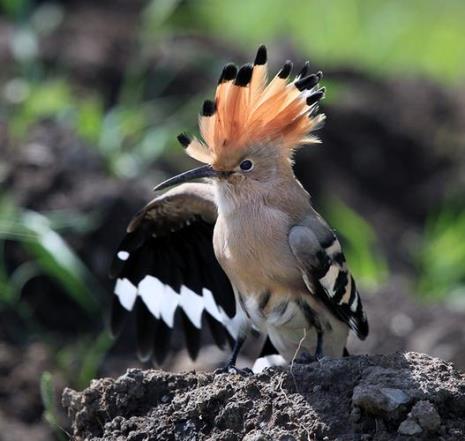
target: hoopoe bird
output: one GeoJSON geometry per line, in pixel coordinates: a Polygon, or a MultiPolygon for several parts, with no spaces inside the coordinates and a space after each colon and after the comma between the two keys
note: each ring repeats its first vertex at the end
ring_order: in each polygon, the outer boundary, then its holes
{"type": "Polygon", "coordinates": [[[115,335],[120,331],[128,312],[136,310],[138,352],[140,357],[162,363],[170,349],[170,338],[175,328],[183,329],[189,355],[195,359],[200,348],[203,328],[208,328],[215,343],[222,348],[229,339],[234,343],[228,367],[233,367],[241,347],[250,333],[264,335],[287,363],[302,355],[340,357],[346,353],[346,342],[350,329],[362,340],[368,335],[368,324],[354,280],[350,273],[340,244],[334,232],[312,206],[310,196],[293,174],[293,153],[299,148],[319,142],[313,133],[322,126],[326,115],[318,113],[319,103],[326,91],[318,86],[323,73],[310,74],[308,61],[294,80],[289,81],[293,64],[288,60],[272,81],[267,82],[267,50],[261,45],[253,64],[246,64],[238,70],[234,64],[225,65],[219,80],[214,99],[205,101],[199,119],[200,139],[183,134],[177,137],[188,155],[205,164],[161,183],[154,190],[171,189],[154,199],[134,217],[116,254],[110,274],[116,278],[110,324],[115,335]],[[205,177],[204,182],[188,182],[205,177]]]}

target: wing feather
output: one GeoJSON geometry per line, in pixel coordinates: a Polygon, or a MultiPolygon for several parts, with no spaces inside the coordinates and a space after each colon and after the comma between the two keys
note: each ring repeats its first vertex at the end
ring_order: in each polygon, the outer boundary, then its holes
{"type": "Polygon", "coordinates": [[[154,333],[153,357],[157,364],[162,365],[171,349],[172,330],[165,324],[163,320],[156,320],[155,323],[156,325],[154,333]]]}
{"type": "Polygon", "coordinates": [[[149,311],[147,307],[140,297],[138,297],[135,304],[136,316],[136,331],[137,351],[139,358],[143,361],[147,361],[151,358],[153,351],[155,332],[156,322],[153,316],[149,311]]]}
{"type": "Polygon", "coordinates": [[[289,235],[289,244],[300,266],[303,278],[310,292],[326,305],[334,315],[349,326],[357,335],[360,339],[364,339],[368,334],[368,325],[366,316],[363,310],[362,303],[353,278],[350,274],[339,242],[334,233],[319,215],[312,213],[303,224],[292,228],[289,235]]]}
{"type": "Polygon", "coordinates": [[[117,279],[115,287],[110,323],[113,334],[117,335],[122,330],[127,314],[135,309],[136,315],[136,330],[138,354],[143,361],[153,357],[159,364],[164,361],[170,349],[169,344],[173,332],[182,332],[189,355],[195,360],[202,343],[202,329],[210,329],[213,341],[221,348],[235,336],[234,321],[236,305],[232,286],[215,257],[212,242],[213,230],[217,214],[211,186],[207,184],[190,184],[180,186],[156,198],[137,214],[128,227],[128,232],[117,251],[111,269],[111,276],[117,279]]]}

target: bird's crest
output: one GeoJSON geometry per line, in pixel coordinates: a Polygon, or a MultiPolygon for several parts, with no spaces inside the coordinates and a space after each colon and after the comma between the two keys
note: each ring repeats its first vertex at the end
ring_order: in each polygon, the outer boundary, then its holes
{"type": "Polygon", "coordinates": [[[214,100],[205,100],[199,120],[199,126],[203,141],[181,134],[178,139],[190,156],[204,163],[213,163],[235,151],[244,149],[253,145],[270,143],[274,142],[287,149],[292,150],[297,146],[319,142],[311,133],[321,127],[325,118],[325,114],[318,114],[318,104],[320,99],[324,97],[325,88],[319,88],[318,84],[323,73],[308,74],[308,61],[293,81],[289,81],[293,64],[288,60],[271,81],[267,83],[267,52],[265,46],[260,46],[253,64],[246,64],[238,70],[234,64],[229,64],[224,67],[219,80],[214,100]]]}

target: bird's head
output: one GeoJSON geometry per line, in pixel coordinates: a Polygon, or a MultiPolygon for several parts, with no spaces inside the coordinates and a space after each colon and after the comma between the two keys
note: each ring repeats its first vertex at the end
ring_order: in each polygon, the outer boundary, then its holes
{"type": "Polygon", "coordinates": [[[199,120],[199,126],[203,141],[183,133],[178,136],[179,141],[189,155],[205,165],[176,176],[158,185],[154,190],[160,190],[167,187],[199,178],[213,178],[222,185],[231,188],[248,188],[268,186],[282,176],[292,175],[291,162],[292,154],[297,147],[320,142],[312,133],[321,127],[325,118],[325,114],[318,114],[318,104],[320,99],[324,97],[324,89],[318,86],[322,73],[308,74],[308,61],[293,81],[289,81],[293,64],[288,60],[271,81],[267,83],[267,54],[265,46],[261,46],[258,50],[254,64],[246,64],[238,70],[234,64],[225,65],[219,80],[214,100],[208,100],[204,102],[199,120]]]}

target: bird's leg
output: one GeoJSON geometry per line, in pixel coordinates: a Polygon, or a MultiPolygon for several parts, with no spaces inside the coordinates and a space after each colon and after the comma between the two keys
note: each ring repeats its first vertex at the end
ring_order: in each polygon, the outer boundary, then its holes
{"type": "Polygon", "coordinates": [[[299,364],[309,364],[322,359],[323,357],[323,333],[321,330],[317,330],[317,338],[316,347],[314,355],[312,355],[307,352],[303,352],[296,358],[295,362],[299,364]]]}
{"type": "Polygon", "coordinates": [[[246,339],[246,336],[239,336],[235,342],[231,356],[229,360],[224,367],[216,370],[215,373],[219,374],[220,373],[232,372],[241,373],[249,373],[252,371],[249,369],[237,369],[236,364],[238,355],[246,339]]]}
{"type": "Polygon", "coordinates": [[[318,361],[322,359],[323,357],[323,334],[321,330],[318,330],[317,333],[317,341],[315,353],[315,357],[318,361]]]}
{"type": "Polygon", "coordinates": [[[234,368],[236,364],[238,355],[245,341],[245,337],[238,337],[236,341],[235,342],[231,356],[227,364],[225,365],[229,368],[234,368]]]}

